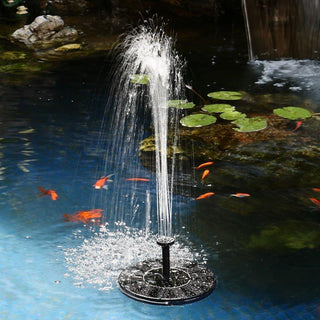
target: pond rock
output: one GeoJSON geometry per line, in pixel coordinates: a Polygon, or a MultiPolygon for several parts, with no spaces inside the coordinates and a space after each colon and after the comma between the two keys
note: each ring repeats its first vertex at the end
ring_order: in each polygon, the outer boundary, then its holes
{"type": "Polygon", "coordinates": [[[11,38],[24,43],[28,46],[35,47],[48,47],[53,46],[59,43],[74,41],[78,37],[78,33],[76,29],[69,27],[64,25],[64,22],[61,17],[57,16],[47,15],[43,15],[37,17],[30,25],[26,25],[12,33],[11,38]]]}

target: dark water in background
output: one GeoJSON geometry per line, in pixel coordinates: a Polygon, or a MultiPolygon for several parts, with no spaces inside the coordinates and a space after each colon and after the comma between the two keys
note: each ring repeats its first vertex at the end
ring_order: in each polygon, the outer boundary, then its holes
{"type": "MultiPolygon", "coordinates": [[[[166,308],[142,304],[128,299],[114,289],[106,293],[88,285],[76,286],[65,265],[63,249],[77,246],[93,235],[89,228],[78,224],[66,223],[61,214],[90,209],[94,205],[103,205],[107,215],[108,203],[101,203],[103,197],[94,193],[92,185],[102,174],[101,169],[114,133],[109,131],[103,143],[98,143],[108,92],[110,59],[105,57],[56,63],[49,71],[15,85],[6,80],[6,74],[1,74],[0,93],[0,272],[0,315],[5,319],[89,319],[164,319],[316,319],[320,293],[319,211],[306,199],[312,195],[311,187],[320,187],[320,179],[316,175],[311,179],[303,164],[294,175],[276,179],[262,177],[255,167],[239,163],[226,164],[226,168],[238,166],[243,178],[219,177],[215,186],[216,196],[202,202],[196,202],[189,198],[176,196],[175,200],[180,211],[175,217],[174,228],[179,235],[188,235],[192,244],[207,253],[208,265],[218,274],[219,285],[215,292],[205,300],[190,305],[166,308]],[[270,249],[248,250],[251,237],[259,235],[267,227],[270,234],[281,239],[270,249]],[[39,197],[37,188],[40,184],[44,188],[57,190],[60,199],[55,202],[46,197],[39,197]],[[305,245],[300,249],[287,248],[281,241],[297,242],[301,235],[311,232],[310,238],[299,240],[305,245]],[[247,199],[229,198],[230,192],[244,191],[245,186],[253,196],[247,199]],[[281,226],[289,224],[292,228],[284,241],[275,228],[280,228],[280,233],[287,229],[281,226]],[[312,231],[318,234],[318,240],[314,240],[312,231]]],[[[236,24],[223,28],[210,25],[190,29],[185,27],[177,28],[177,49],[186,58],[188,67],[186,78],[201,94],[216,90],[243,90],[252,93],[278,93],[298,95],[302,99],[312,99],[314,111],[317,111],[319,78],[317,71],[320,64],[309,61],[288,61],[281,65],[267,64],[248,65],[244,30],[236,24]]],[[[151,179],[151,196],[154,192],[154,174],[141,166],[138,173],[151,179]]],[[[127,173],[130,174],[139,160],[136,153],[128,161],[127,173]]],[[[144,216],[137,214],[132,225],[140,228],[144,226],[144,216]]],[[[136,197],[143,202],[146,188],[139,184],[136,197]]],[[[108,114],[113,111],[110,104],[105,115],[105,128],[108,129],[108,114]]],[[[316,158],[311,165],[317,170],[319,162],[316,158]]],[[[146,137],[150,133],[146,122],[146,137]]],[[[143,203],[137,213],[143,212],[143,203]]]]}

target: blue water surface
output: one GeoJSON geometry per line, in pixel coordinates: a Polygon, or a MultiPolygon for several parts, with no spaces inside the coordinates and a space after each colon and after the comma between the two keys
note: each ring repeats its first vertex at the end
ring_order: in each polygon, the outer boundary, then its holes
{"type": "MultiPolygon", "coordinates": [[[[319,251],[306,249],[282,254],[270,252],[247,253],[238,241],[250,231],[255,230],[254,221],[251,217],[232,214],[219,201],[196,204],[188,197],[176,195],[174,199],[182,217],[177,219],[175,228],[181,236],[185,229],[195,245],[207,252],[208,264],[217,274],[218,286],[210,296],[200,301],[187,305],[163,307],[136,302],[123,295],[116,287],[107,292],[89,284],[77,285],[66,266],[64,249],[75,247],[94,234],[87,225],[66,222],[62,214],[91,209],[93,205],[102,205],[101,200],[105,201],[105,196],[98,199],[92,186],[96,179],[106,173],[102,171],[114,133],[107,132],[106,143],[98,144],[102,119],[107,101],[106,76],[110,63],[103,58],[97,58],[57,64],[55,69],[17,84],[0,84],[0,270],[0,318],[13,320],[58,319],[206,319],[318,319],[319,287],[319,251]],[[58,201],[52,201],[49,196],[39,197],[38,186],[56,190],[59,196],[58,201]],[[80,239],[75,236],[78,232],[85,235],[80,239]]],[[[128,175],[138,168],[140,175],[150,178],[150,187],[152,198],[155,191],[154,174],[139,164],[138,152],[132,152],[126,168],[128,175]]],[[[239,89],[247,89],[254,86],[254,73],[247,77],[250,68],[240,60],[238,73],[246,79],[239,89]]],[[[145,196],[145,188],[138,185],[137,197],[141,204],[145,196]]],[[[135,227],[144,227],[144,217],[138,217],[133,221],[135,227]]],[[[291,203],[285,201],[280,203],[285,212],[292,210],[291,203]]],[[[318,213],[308,207],[303,212],[314,218],[318,213]]],[[[265,195],[258,195],[256,208],[262,208],[261,202],[265,195]]],[[[217,71],[222,70],[218,56],[215,60],[217,71]]],[[[109,164],[110,171],[116,170],[116,164],[109,164]]],[[[108,203],[103,203],[107,220],[108,203]]],[[[146,136],[150,135],[146,124],[146,136]]],[[[282,188],[275,191],[286,193],[282,188]]],[[[203,67],[200,62],[194,67],[203,67]]]]}

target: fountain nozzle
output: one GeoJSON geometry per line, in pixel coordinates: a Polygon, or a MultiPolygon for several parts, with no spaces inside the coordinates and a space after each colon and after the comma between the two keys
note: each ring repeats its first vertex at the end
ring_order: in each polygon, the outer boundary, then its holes
{"type": "Polygon", "coordinates": [[[169,282],[170,274],[170,246],[174,244],[174,238],[170,237],[166,237],[164,236],[157,239],[157,244],[161,246],[162,248],[162,274],[165,282],[167,283],[169,282]]]}

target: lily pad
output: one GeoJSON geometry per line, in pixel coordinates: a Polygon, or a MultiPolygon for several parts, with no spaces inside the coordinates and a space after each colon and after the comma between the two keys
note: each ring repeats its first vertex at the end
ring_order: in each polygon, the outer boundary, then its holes
{"type": "Polygon", "coordinates": [[[135,75],[131,75],[130,78],[131,82],[137,84],[144,84],[144,85],[148,84],[149,80],[148,75],[142,74],[133,74],[135,75]]]}
{"type": "Polygon", "coordinates": [[[287,107],[275,109],[274,108],[273,113],[281,117],[291,120],[303,119],[310,118],[312,115],[312,113],[306,109],[299,107],[289,106],[287,107]]]}
{"type": "Polygon", "coordinates": [[[73,43],[69,44],[63,45],[59,47],[54,49],[54,51],[59,52],[59,51],[62,52],[72,51],[76,50],[80,50],[81,48],[81,44],[77,43],[73,43]]]}
{"type": "Polygon", "coordinates": [[[241,119],[246,117],[246,114],[236,111],[228,111],[223,113],[219,116],[223,119],[228,120],[234,120],[241,119]]]}
{"type": "Polygon", "coordinates": [[[181,125],[188,127],[201,127],[210,125],[216,122],[217,118],[213,116],[204,114],[192,114],[181,119],[180,121],[181,125]]]}
{"type": "Polygon", "coordinates": [[[240,100],[242,99],[242,95],[240,92],[232,91],[215,91],[217,92],[213,92],[206,94],[210,97],[214,99],[223,100],[240,100]]]}
{"type": "Polygon", "coordinates": [[[262,130],[266,128],[267,126],[267,120],[263,118],[259,117],[253,117],[251,118],[246,118],[238,119],[232,122],[232,123],[237,125],[240,128],[234,128],[235,131],[242,132],[253,132],[262,130]]]}
{"type": "Polygon", "coordinates": [[[0,56],[1,59],[6,60],[22,60],[26,58],[26,53],[18,51],[5,51],[7,52],[3,52],[0,56]]]}
{"type": "Polygon", "coordinates": [[[201,109],[204,111],[206,111],[210,113],[222,113],[232,111],[236,110],[235,109],[235,107],[230,105],[231,104],[209,104],[211,105],[206,105],[201,109]]]}
{"type": "Polygon", "coordinates": [[[169,100],[168,103],[168,107],[173,107],[179,109],[190,109],[194,107],[196,105],[192,102],[188,102],[185,100],[169,100]]]}

